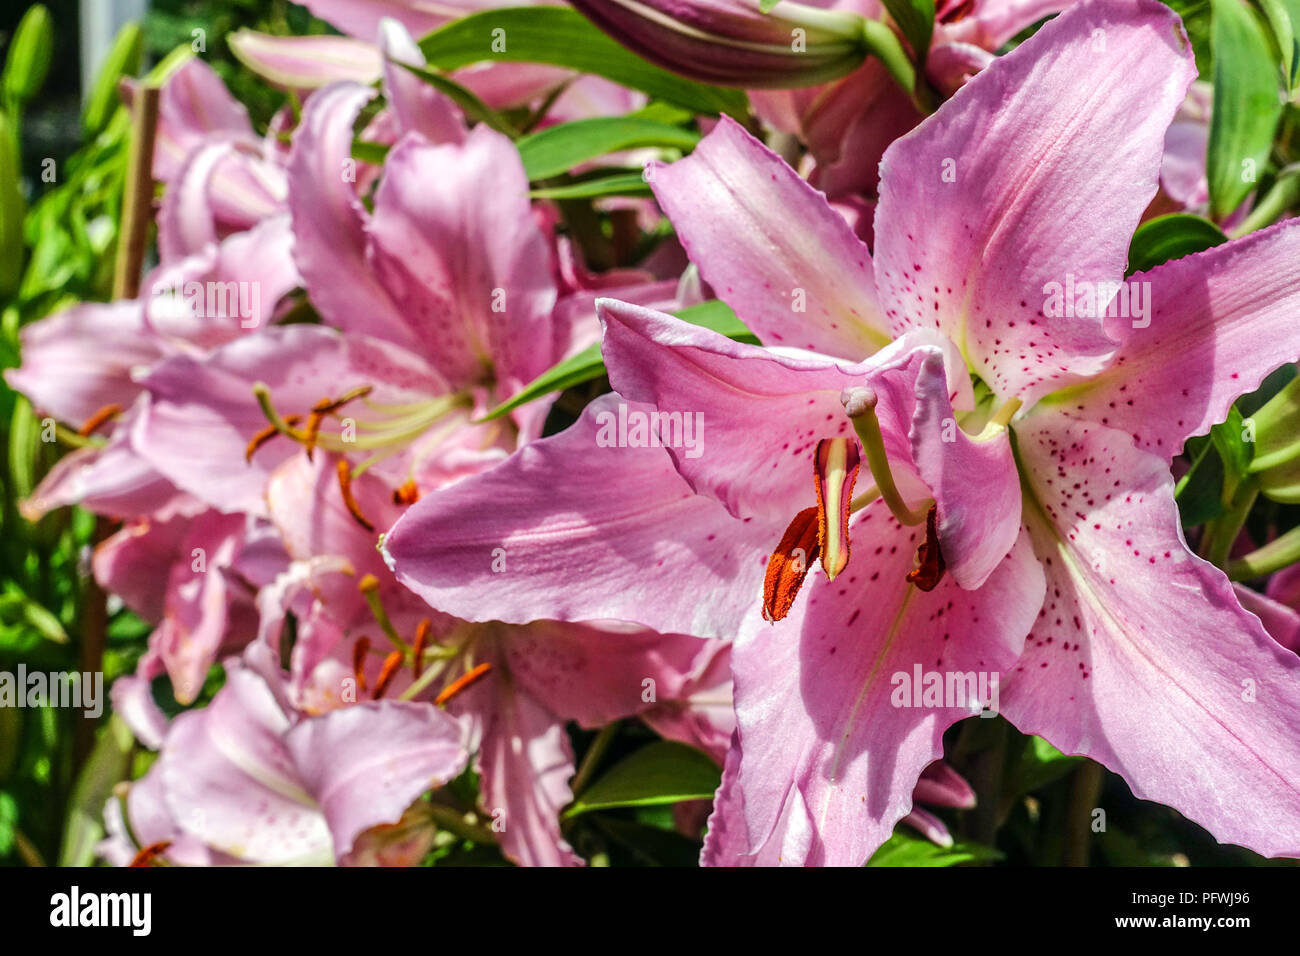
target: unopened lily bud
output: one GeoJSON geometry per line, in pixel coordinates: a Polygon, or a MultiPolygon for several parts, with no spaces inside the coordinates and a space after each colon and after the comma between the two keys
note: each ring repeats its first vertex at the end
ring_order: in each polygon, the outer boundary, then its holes
{"type": "Polygon", "coordinates": [[[4,65],[2,82],[6,97],[19,104],[25,104],[33,99],[43,85],[51,64],[53,45],[53,32],[50,12],[44,5],[35,4],[25,13],[15,30],[4,65]]]}
{"type": "Polygon", "coordinates": [[[1272,500],[1286,504],[1300,503],[1300,378],[1296,378],[1253,415],[1244,421],[1242,439],[1253,452],[1249,469],[1262,493],[1272,500]]]}
{"type": "Polygon", "coordinates": [[[0,109],[0,300],[7,299],[18,289],[22,275],[24,242],[23,235],[23,223],[26,207],[20,183],[20,166],[16,133],[11,118],[0,109]]]}
{"type": "Polygon", "coordinates": [[[866,54],[863,19],[855,14],[817,9],[787,0],[780,0],[768,14],[761,11],[760,0],[573,0],[572,5],[608,34],[648,60],[691,79],[716,85],[750,88],[791,88],[815,85],[845,75],[861,64],[866,54]]]}

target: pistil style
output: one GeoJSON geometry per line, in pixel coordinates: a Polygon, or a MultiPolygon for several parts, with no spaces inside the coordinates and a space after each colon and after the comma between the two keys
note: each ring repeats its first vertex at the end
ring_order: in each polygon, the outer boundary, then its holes
{"type": "Polygon", "coordinates": [[[870,470],[881,496],[897,520],[904,525],[916,525],[926,520],[926,515],[933,502],[929,501],[914,510],[909,508],[899,492],[890,469],[882,432],[875,411],[878,398],[874,390],[868,387],[849,387],[842,392],[841,399],[857,433],[870,470]]]}

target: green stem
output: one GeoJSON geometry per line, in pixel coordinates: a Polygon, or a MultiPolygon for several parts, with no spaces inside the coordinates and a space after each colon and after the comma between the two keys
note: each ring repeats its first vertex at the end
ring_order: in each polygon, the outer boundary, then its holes
{"type": "Polygon", "coordinates": [[[1227,573],[1230,579],[1238,581],[1261,577],[1300,562],[1300,527],[1292,529],[1268,544],[1228,564],[1227,573]]]}
{"type": "Polygon", "coordinates": [[[466,815],[454,808],[435,803],[429,805],[430,815],[439,828],[476,843],[492,845],[498,842],[491,830],[484,826],[466,819],[466,815]]]}
{"type": "Polygon", "coordinates": [[[1300,172],[1288,171],[1279,176],[1270,190],[1255,206],[1239,226],[1229,233],[1230,238],[1238,238],[1269,225],[1281,218],[1290,207],[1300,200],[1300,172]]]}
{"type": "Polygon", "coordinates": [[[585,790],[614,738],[617,732],[619,724],[617,720],[606,725],[601,729],[584,755],[582,762],[573,780],[571,789],[575,799],[585,790]]]}
{"type": "Polygon", "coordinates": [[[1258,495],[1258,489],[1253,482],[1247,482],[1237,490],[1231,508],[1207,524],[1204,538],[1201,547],[1202,558],[1222,569],[1226,566],[1232,548],[1258,495]]]}
{"type": "Polygon", "coordinates": [[[1067,820],[1067,832],[1063,855],[1063,865],[1074,867],[1086,867],[1089,861],[1091,842],[1093,812],[1096,808],[1102,785],[1103,777],[1101,765],[1088,760],[1075,771],[1071,782],[1067,820]]]}

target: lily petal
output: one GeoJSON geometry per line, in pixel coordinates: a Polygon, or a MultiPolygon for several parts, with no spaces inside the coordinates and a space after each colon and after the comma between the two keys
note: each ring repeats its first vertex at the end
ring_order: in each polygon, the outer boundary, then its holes
{"type": "Polygon", "coordinates": [[[241,28],[230,35],[227,41],[236,58],[248,69],[275,85],[298,90],[315,90],[338,80],[367,84],[379,78],[383,59],[373,44],[348,37],[322,35],[312,36],[278,36],[241,28]]]}
{"type": "Polygon", "coordinates": [[[881,201],[877,211],[875,273],[881,300],[896,332],[919,327],[937,328],[964,346],[975,371],[1003,399],[1018,396],[1029,404],[1048,391],[1102,370],[1114,346],[1098,317],[1050,316],[1049,283],[1118,283],[1124,275],[1130,236],[1156,190],[1165,132],[1195,73],[1190,47],[1175,13],[1153,0],[1130,3],[1083,3],[1073,6],[966,84],[944,108],[889,148],[882,163],[881,201]]]}
{"type": "MultiPolygon", "coordinates": [[[[540,619],[580,621],[623,620],[661,631],[730,638],[739,619],[760,601],[763,566],[772,545],[772,529],[760,522],[736,521],[713,499],[693,494],[662,447],[618,447],[615,440],[602,444],[617,428],[619,397],[605,396],[588,406],[581,419],[565,432],[528,444],[499,466],[420,499],[385,536],[384,551],[400,581],[436,608],[470,621],[499,620],[520,625],[540,619]]],[[[628,405],[629,411],[649,412],[646,406],[628,405]]]]}
{"type": "Polygon", "coordinates": [[[370,217],[355,190],[359,162],[352,157],[353,125],[360,111],[374,97],[374,90],[354,84],[337,83],[316,92],[308,101],[291,150],[288,167],[289,205],[293,218],[294,256],[312,302],[326,323],[346,331],[355,330],[398,341],[409,335],[404,315],[397,308],[368,261],[365,225],[370,217]]]}
{"type": "Polygon", "coordinates": [[[1026,521],[1048,577],[1049,598],[1025,645],[1024,655],[1002,687],[1003,712],[1020,730],[1042,736],[1066,753],[1088,755],[1124,777],[1135,795],[1173,807],[1226,842],[1239,843],[1267,856],[1300,854],[1300,745],[1294,732],[1294,716],[1300,708],[1300,658],[1271,639],[1255,616],[1242,610],[1225,575],[1189,552],[1183,542],[1171,476],[1163,458],[1135,448],[1126,433],[1050,414],[1030,418],[1016,428],[1020,455],[1032,472],[1029,483],[1037,505],[1026,507],[1026,521]],[[1099,482],[1080,491],[1056,478],[1058,465],[1072,474],[1122,475],[1121,487],[1099,482]]]}
{"type": "Polygon", "coordinates": [[[372,826],[396,823],[408,807],[425,792],[446,783],[461,773],[468,760],[461,724],[443,711],[424,704],[385,700],[364,702],[299,722],[285,735],[285,744],[300,777],[321,808],[331,832],[336,858],[349,854],[358,835],[372,826]]]}
{"type": "Polygon", "coordinates": [[[391,293],[405,324],[392,338],[423,355],[457,386],[481,383],[492,376],[527,383],[551,366],[556,357],[537,345],[553,341],[549,315],[556,298],[546,241],[531,213],[526,175],[517,151],[505,136],[479,125],[462,145],[431,146],[417,136],[407,136],[389,153],[369,229],[372,271],[391,293]]]}
{"type": "Polygon", "coordinates": [[[1189,436],[1203,434],[1226,417],[1235,399],[1254,390],[1268,374],[1288,361],[1300,360],[1300,324],[1294,320],[1300,305],[1300,286],[1293,264],[1300,260],[1300,220],[1289,220],[1234,241],[1133,276],[1132,283],[1149,283],[1147,320],[1115,319],[1110,328],[1121,344],[1110,367],[1092,381],[1050,399],[1065,414],[1128,432],[1139,446],[1171,461],[1189,436]]]}
{"type": "Polygon", "coordinates": [[[905,580],[921,531],[900,526],[879,501],[856,516],[854,535],[877,546],[860,548],[849,568],[832,583],[819,574],[811,583],[809,597],[781,624],[746,627],[733,652],[736,704],[742,750],[737,782],[744,794],[748,854],[790,865],[861,865],[912,808],[912,791],[923,770],[942,755],[942,735],[949,725],[978,711],[977,685],[966,700],[947,699],[922,705],[921,687],[913,687],[914,674],[938,674],[940,683],[954,684],[946,675],[986,675],[983,691],[993,692],[993,680],[1013,667],[1043,598],[1043,577],[1024,537],[979,591],[965,591],[948,579],[929,592],[916,590],[905,580]]]}
{"type": "Polygon", "coordinates": [[[690,257],[719,296],[765,344],[797,347],[854,360],[865,358],[891,339],[873,290],[871,254],[840,215],[834,212],[821,194],[804,182],[789,166],[726,115],[688,157],[670,165],[652,166],[651,186],[690,257]]]}

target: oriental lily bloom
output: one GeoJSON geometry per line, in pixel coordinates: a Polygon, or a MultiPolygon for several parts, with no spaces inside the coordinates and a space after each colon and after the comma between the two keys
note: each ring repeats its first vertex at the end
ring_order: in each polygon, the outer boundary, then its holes
{"type": "Polygon", "coordinates": [[[372,858],[386,828],[411,821],[408,811],[421,795],[459,775],[467,762],[463,731],[456,719],[428,705],[387,700],[366,701],[319,716],[301,714],[287,700],[280,673],[267,649],[256,644],[244,660],[230,659],[226,684],[207,707],[183,713],[171,724],[154,767],[121,798],[113,798],[106,813],[111,837],[100,851],[115,863],[131,859],[136,850],[155,845],[166,860],[182,865],[313,865],[358,862],[353,851],[364,850],[363,859],[372,858]]]}
{"type": "Polygon", "coordinates": [[[279,256],[288,270],[293,271],[288,254],[288,217],[284,215],[287,187],[283,161],[274,126],[265,138],[256,136],[243,105],[233,98],[213,69],[197,57],[185,61],[169,76],[160,91],[158,125],[153,158],[153,176],[166,187],[158,215],[158,252],[164,265],[203,251],[210,245],[264,223],[258,234],[262,242],[255,259],[279,256]]]}
{"type": "Polygon", "coordinates": [[[143,381],[152,398],[133,431],[133,446],[173,482],[216,507],[264,514],[263,490],[275,467],[305,449],[337,455],[340,492],[346,500],[351,474],[374,468],[407,498],[511,449],[518,434],[540,428],[541,416],[532,409],[484,427],[467,427],[468,418],[501,400],[563,356],[569,334],[551,324],[555,295],[546,238],[533,219],[522,162],[508,139],[482,126],[457,143],[432,144],[417,132],[407,133],[388,154],[371,212],[360,201],[351,157],[352,123],[374,92],[354,84],[334,84],[313,94],[296,135],[288,169],[295,258],[311,301],[329,328],[299,325],[275,328],[204,356],[180,357],[153,370],[143,381]]]}
{"type": "MultiPolygon", "coordinates": [[[[271,513],[295,562],[275,586],[262,593],[263,643],[278,649],[287,612],[295,613],[297,625],[286,691],[297,708],[322,714],[360,698],[432,701],[463,720],[481,785],[480,815],[492,825],[505,855],[523,865],[573,865],[581,862],[561,833],[559,815],[572,798],[569,782],[575,768],[565,726],[570,719],[592,729],[623,717],[641,716],[664,736],[702,747],[721,760],[732,726],[725,648],[718,642],[612,624],[466,622],[435,611],[395,580],[373,546],[373,537],[358,526],[333,492],[333,476],[323,463],[298,458],[279,468],[266,493],[271,513]]],[[[384,484],[365,474],[353,486],[360,507],[385,528],[401,513],[384,484]]]]}
{"type": "Polygon", "coordinates": [[[271,524],[239,514],[225,514],[198,506],[195,514],[179,513],[163,519],[137,517],[98,546],[93,560],[96,580],[154,626],[145,660],[136,677],[120,678],[113,686],[114,701],[125,711],[138,739],[156,748],[160,729],[165,723],[149,696],[148,681],[159,673],[168,673],[177,702],[188,705],[197,697],[210,668],[220,656],[240,650],[258,634],[257,594],[288,566],[288,558],[271,524]]]}
{"type": "Polygon", "coordinates": [[[739,735],[704,850],[765,862],[861,864],[911,808],[911,789],[951,723],[987,704],[1066,753],[1088,755],[1124,776],[1136,795],[1173,806],[1220,838],[1271,855],[1300,854],[1300,746],[1289,729],[1300,709],[1300,663],[1239,606],[1225,575],[1190,552],[1182,537],[1169,467],[1185,440],[1224,419],[1233,400],[1300,353],[1300,332],[1290,318],[1300,301],[1300,223],[1291,221],[1133,277],[1150,290],[1147,308],[1104,307],[1123,278],[1130,235],[1156,190],[1164,135],[1195,73],[1180,21],[1160,3],[1078,3],[979,74],[883,158],[873,257],[815,191],[735,124],[724,121],[685,161],[655,171],[654,189],[701,274],[770,349],[742,345],[637,307],[604,303],[606,366],[630,410],[698,411],[709,424],[704,452],[599,447],[599,402],[570,431],[534,444],[496,469],[428,498],[400,521],[385,543],[400,578],[449,613],[501,616],[620,616],[651,627],[738,638],[733,657],[739,735]],[[1000,679],[1000,700],[972,693],[921,695],[921,682],[982,675],[1000,679]],[[494,545],[513,553],[521,578],[496,582],[473,566],[494,545]],[[1071,317],[1056,308],[1067,280],[1079,293],[1071,317]],[[1083,290],[1110,289],[1089,305],[1083,290]],[[899,691],[919,671],[916,694],[899,691]]]}

